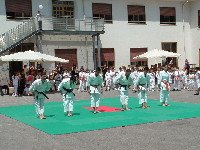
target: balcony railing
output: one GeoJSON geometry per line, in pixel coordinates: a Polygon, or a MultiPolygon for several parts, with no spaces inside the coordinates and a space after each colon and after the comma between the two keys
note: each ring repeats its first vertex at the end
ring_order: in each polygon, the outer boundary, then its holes
{"type": "Polygon", "coordinates": [[[84,19],[76,19],[64,17],[58,18],[54,18],[55,17],[51,18],[42,18],[42,30],[55,30],[72,31],[104,31],[104,21],[103,19],[99,19],[87,18],[83,20],[84,19]]]}
{"type": "Polygon", "coordinates": [[[6,51],[10,48],[10,49],[15,46],[21,43],[21,41],[25,40],[27,38],[33,34],[37,31],[37,28],[35,23],[35,19],[33,18],[31,19],[30,19],[26,21],[5,33],[1,35],[0,36],[0,54],[6,51]]]}
{"type": "Polygon", "coordinates": [[[4,53],[4,52],[8,51],[18,45],[22,42],[40,31],[87,31],[91,32],[92,31],[104,31],[104,21],[103,19],[99,19],[87,18],[83,20],[64,17],[60,18],[56,18],[52,17],[54,18],[42,18],[42,26],[40,30],[39,27],[40,23],[34,18],[27,20],[21,24],[1,35],[0,36],[0,54],[4,53]]]}

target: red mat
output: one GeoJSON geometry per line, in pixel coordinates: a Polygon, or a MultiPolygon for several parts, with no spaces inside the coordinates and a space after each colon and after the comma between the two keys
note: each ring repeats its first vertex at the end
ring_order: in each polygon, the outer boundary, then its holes
{"type": "MultiPolygon", "coordinates": [[[[119,108],[112,107],[104,106],[100,106],[98,110],[102,112],[110,112],[121,111],[121,109],[119,108]]],[[[91,107],[82,107],[86,109],[93,110],[93,108],[91,107]]]]}

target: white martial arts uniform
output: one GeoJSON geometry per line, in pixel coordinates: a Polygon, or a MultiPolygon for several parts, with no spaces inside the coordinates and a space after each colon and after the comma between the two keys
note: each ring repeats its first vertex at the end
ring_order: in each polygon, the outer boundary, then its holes
{"type": "Polygon", "coordinates": [[[114,82],[115,84],[119,84],[118,90],[119,92],[121,105],[126,105],[127,107],[128,103],[128,98],[129,86],[133,85],[133,80],[129,75],[128,79],[126,78],[125,73],[121,73],[119,74],[114,78],[114,82]]]}
{"type": "Polygon", "coordinates": [[[154,91],[155,87],[155,76],[156,76],[154,72],[150,73],[149,72],[150,78],[150,82],[149,91],[154,91]]]}
{"type": "Polygon", "coordinates": [[[160,77],[159,81],[161,82],[157,84],[159,84],[161,89],[160,92],[160,102],[167,102],[169,98],[169,87],[170,89],[169,84],[170,77],[168,72],[162,71],[161,70],[159,77],[160,77]],[[168,90],[167,88],[168,86],[168,90]]]}
{"type": "Polygon", "coordinates": [[[137,71],[135,71],[131,73],[131,78],[132,76],[133,81],[134,91],[136,88],[136,82],[138,78],[139,74],[139,72],[137,71]]]}
{"type": "Polygon", "coordinates": [[[86,80],[85,76],[85,72],[79,72],[79,91],[84,91],[85,89],[85,85],[86,87],[85,82],[85,78],[86,80]]]}
{"type": "Polygon", "coordinates": [[[106,72],[105,76],[106,84],[106,90],[110,90],[112,82],[111,72],[106,72]]]}
{"type": "Polygon", "coordinates": [[[147,84],[150,84],[150,78],[149,73],[148,75],[147,73],[145,78],[144,72],[140,72],[142,73],[139,73],[138,80],[137,78],[136,85],[137,85],[139,86],[141,90],[139,91],[138,96],[139,100],[139,104],[143,104],[145,101],[147,104],[147,89],[148,91],[147,86],[147,84]]]}
{"type": "Polygon", "coordinates": [[[65,78],[67,79],[63,79],[63,81],[59,84],[58,89],[60,92],[61,90],[63,100],[64,112],[73,111],[73,99],[75,95],[74,95],[73,91],[76,87],[76,83],[74,83],[70,84],[70,78],[65,78]]]}
{"type": "Polygon", "coordinates": [[[49,91],[51,87],[51,85],[48,79],[47,78],[43,84],[41,80],[42,79],[37,79],[39,80],[35,80],[32,84],[29,89],[29,91],[34,93],[35,94],[34,99],[35,103],[36,113],[40,115],[44,113],[44,101],[45,97],[44,95],[39,92],[41,92],[45,94],[45,92],[49,91]]]}
{"type": "Polygon", "coordinates": [[[193,90],[195,85],[195,74],[191,74],[191,72],[188,76],[189,80],[188,85],[188,90],[193,90]]]}
{"type": "Polygon", "coordinates": [[[173,79],[172,75],[173,77],[173,72],[168,72],[169,76],[169,84],[172,84],[173,83],[173,79]]]}
{"type": "Polygon", "coordinates": [[[183,88],[185,89],[187,82],[187,76],[186,71],[181,71],[182,84],[185,86],[183,88]]]}
{"type": "Polygon", "coordinates": [[[180,73],[181,75],[180,71],[175,71],[174,74],[174,89],[176,90],[180,90],[180,73]]]}
{"type": "Polygon", "coordinates": [[[195,75],[197,87],[200,88],[200,71],[197,71],[195,75]]]}
{"type": "Polygon", "coordinates": [[[91,103],[91,107],[99,107],[100,102],[101,86],[103,86],[104,85],[103,80],[103,78],[101,74],[100,74],[97,76],[95,76],[95,73],[91,73],[88,78],[87,86],[91,87],[90,88],[90,93],[91,103]]]}

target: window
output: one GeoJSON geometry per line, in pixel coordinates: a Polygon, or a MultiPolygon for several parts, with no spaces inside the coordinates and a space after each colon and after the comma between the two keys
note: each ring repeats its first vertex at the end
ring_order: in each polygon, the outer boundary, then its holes
{"type": "MultiPolygon", "coordinates": [[[[55,49],[55,56],[61,58],[68,60],[69,60],[69,63],[61,63],[64,69],[68,69],[70,71],[72,69],[73,65],[76,65],[78,67],[77,51],[77,49],[55,49]]],[[[56,63],[55,66],[57,65],[56,63]]]]}
{"type": "Polygon", "coordinates": [[[147,52],[147,48],[130,48],[130,64],[133,66],[146,66],[148,63],[148,59],[133,59],[133,57],[135,57],[144,53],[147,52]]]}
{"type": "Polygon", "coordinates": [[[74,2],[72,1],[52,1],[52,16],[57,17],[66,16],[72,18],[74,18],[74,2]]]}
{"type": "Polygon", "coordinates": [[[198,28],[200,28],[200,10],[198,10],[198,28]]]}
{"type": "Polygon", "coordinates": [[[128,7],[128,23],[133,23],[144,24],[146,23],[145,10],[145,6],[130,5],[126,6],[128,7]]]}
{"type": "Polygon", "coordinates": [[[97,19],[104,18],[104,22],[108,23],[112,23],[112,4],[105,4],[97,3],[93,3],[92,6],[93,16],[95,20],[95,18],[97,19]]]}
{"type": "MultiPolygon", "coordinates": [[[[177,53],[177,43],[175,42],[168,43],[168,42],[165,43],[164,41],[162,44],[161,42],[162,50],[165,50],[171,52],[177,53]]],[[[176,67],[178,66],[178,61],[176,57],[171,58],[169,57],[167,58],[166,59],[166,64],[169,64],[170,60],[173,59],[173,66],[176,67]]]]}
{"type": "MultiPolygon", "coordinates": [[[[115,64],[115,59],[114,48],[101,48],[100,51],[101,64],[102,68],[105,64],[108,66],[113,67],[115,64]]],[[[96,55],[95,53],[96,57],[96,62],[98,62],[98,51],[96,48],[96,55]]]]}
{"type": "Polygon", "coordinates": [[[30,0],[5,0],[6,11],[7,19],[30,19],[28,18],[32,17],[32,1],[30,0]]]}
{"type": "Polygon", "coordinates": [[[175,7],[160,7],[160,24],[168,24],[175,25],[176,23],[176,14],[175,7]]]}

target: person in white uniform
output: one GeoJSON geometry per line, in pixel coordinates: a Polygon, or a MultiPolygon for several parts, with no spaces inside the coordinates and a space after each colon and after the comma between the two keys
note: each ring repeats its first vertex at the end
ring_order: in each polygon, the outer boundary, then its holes
{"type": "Polygon", "coordinates": [[[167,66],[165,66],[163,71],[161,71],[159,77],[160,77],[159,81],[158,85],[159,83],[160,91],[160,101],[162,104],[162,106],[169,106],[167,103],[169,99],[169,93],[170,89],[169,82],[170,78],[169,80],[170,76],[169,75],[167,66]]]}
{"type": "Polygon", "coordinates": [[[91,108],[92,106],[94,110],[94,114],[99,113],[101,112],[98,109],[100,102],[100,95],[103,91],[103,86],[104,84],[102,75],[100,74],[101,70],[99,67],[97,67],[94,73],[91,73],[88,78],[87,86],[87,90],[90,95],[91,101],[91,108]]]}
{"type": "Polygon", "coordinates": [[[14,91],[12,96],[18,96],[18,92],[19,80],[19,74],[17,73],[15,73],[12,77],[14,89],[14,91]]]}
{"type": "Polygon", "coordinates": [[[188,82],[188,91],[194,90],[195,84],[195,75],[193,71],[190,71],[188,77],[189,81],[188,82]]]}
{"type": "Polygon", "coordinates": [[[149,72],[150,78],[150,82],[149,91],[154,91],[155,89],[155,82],[156,74],[155,74],[153,69],[154,68],[150,69],[150,74],[149,72]]]}
{"type": "Polygon", "coordinates": [[[120,100],[122,107],[121,111],[122,109],[122,111],[127,110],[131,110],[128,107],[128,99],[129,89],[132,84],[133,86],[133,80],[130,75],[131,74],[131,70],[127,69],[125,73],[118,74],[114,79],[114,83],[119,85],[118,89],[120,96],[120,100]]]}
{"type": "Polygon", "coordinates": [[[186,89],[187,81],[187,72],[184,67],[181,72],[182,83],[183,85],[183,89],[186,89]]]}
{"type": "Polygon", "coordinates": [[[174,73],[174,87],[173,91],[178,90],[176,91],[180,91],[180,76],[181,74],[178,68],[177,68],[174,73]]]}
{"type": "Polygon", "coordinates": [[[34,94],[34,99],[35,103],[36,113],[38,114],[40,119],[46,119],[46,117],[44,115],[44,104],[45,96],[48,100],[48,98],[45,93],[50,90],[51,86],[51,85],[48,79],[46,79],[46,73],[43,73],[41,77],[41,79],[38,79],[33,82],[29,89],[30,93],[30,94],[34,94]]]}
{"type": "Polygon", "coordinates": [[[200,89],[200,66],[199,68],[195,75],[197,87],[198,88],[197,91],[194,95],[199,95],[200,89]]]}
{"type": "Polygon", "coordinates": [[[112,80],[111,73],[110,69],[108,69],[105,75],[106,87],[106,91],[110,91],[111,87],[112,80]]]}
{"type": "Polygon", "coordinates": [[[150,76],[148,74],[149,68],[147,67],[145,67],[144,70],[145,71],[140,73],[136,82],[137,87],[138,91],[139,104],[142,104],[142,109],[150,108],[147,105],[147,95],[148,87],[150,83],[150,76]]]}
{"type": "Polygon", "coordinates": [[[86,77],[85,79],[85,73],[83,69],[81,69],[79,73],[79,90],[78,91],[84,92],[85,86],[85,81],[86,77]]]}
{"type": "Polygon", "coordinates": [[[72,116],[73,106],[73,99],[75,95],[73,92],[73,91],[76,87],[76,78],[77,77],[73,76],[72,77],[64,79],[63,80],[59,85],[58,88],[59,91],[61,91],[62,95],[64,110],[65,113],[67,113],[66,116],[72,116]]]}

